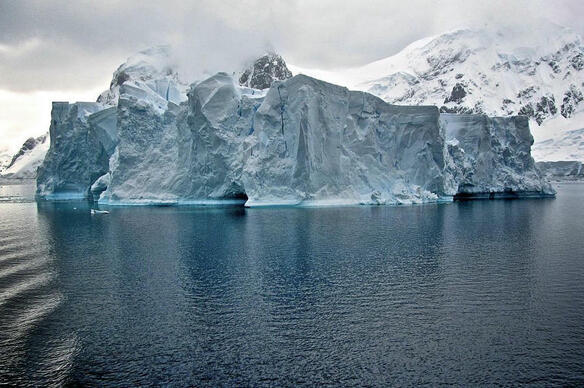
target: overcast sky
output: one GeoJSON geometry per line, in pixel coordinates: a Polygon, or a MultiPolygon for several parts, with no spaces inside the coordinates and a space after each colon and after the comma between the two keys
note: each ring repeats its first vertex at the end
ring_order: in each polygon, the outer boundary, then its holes
{"type": "Polygon", "coordinates": [[[304,67],[326,69],[359,65],[394,54],[414,40],[457,28],[520,23],[532,29],[543,18],[572,28],[580,34],[584,34],[584,0],[496,0],[486,1],[406,0],[394,1],[288,0],[190,1],[80,1],[36,1],[0,0],[0,145],[18,146],[27,136],[43,134],[48,129],[51,100],[94,100],[100,92],[108,87],[112,72],[131,54],[152,45],[170,43],[184,53],[183,62],[194,72],[215,69],[272,48],[282,54],[287,62],[304,67]]]}

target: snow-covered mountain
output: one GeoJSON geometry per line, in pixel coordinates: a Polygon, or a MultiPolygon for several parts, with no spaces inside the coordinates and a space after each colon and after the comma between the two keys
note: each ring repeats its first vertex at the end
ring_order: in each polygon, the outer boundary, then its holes
{"type": "Polygon", "coordinates": [[[31,137],[25,141],[17,153],[12,156],[5,169],[1,171],[1,176],[4,178],[19,179],[32,179],[36,177],[37,169],[42,163],[49,148],[50,143],[48,133],[36,138],[31,137]]]}
{"type": "Polygon", "coordinates": [[[542,161],[578,161],[583,160],[582,156],[584,155],[584,128],[575,130],[561,131],[555,136],[551,138],[541,141],[536,144],[535,151],[542,161]]]}
{"type": "MultiPolygon", "coordinates": [[[[544,22],[537,31],[523,31],[518,28],[486,29],[462,29],[427,38],[414,42],[395,55],[357,68],[333,72],[324,72],[292,67],[293,71],[300,72],[369,92],[391,103],[406,105],[437,105],[442,113],[483,113],[493,116],[527,115],[530,119],[532,132],[537,142],[551,138],[555,141],[563,136],[563,130],[584,128],[584,44],[581,37],[569,29],[544,22]]],[[[576,154],[559,147],[553,157],[584,159],[584,151],[576,154]]],[[[551,153],[541,152],[536,143],[534,154],[537,160],[549,160],[551,153]]]]}

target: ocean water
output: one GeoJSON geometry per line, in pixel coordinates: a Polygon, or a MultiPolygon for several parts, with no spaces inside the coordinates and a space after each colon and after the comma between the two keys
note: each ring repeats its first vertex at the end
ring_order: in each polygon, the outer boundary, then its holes
{"type": "Polygon", "coordinates": [[[411,385],[584,385],[584,184],[560,185],[557,199],[498,200],[401,207],[348,207],[309,209],[278,208],[258,209],[230,208],[113,208],[108,215],[90,215],[88,203],[30,203],[30,187],[0,186],[0,383],[22,386],[70,385],[105,386],[163,385],[176,386],[291,386],[303,385],[366,386],[411,385]]]}

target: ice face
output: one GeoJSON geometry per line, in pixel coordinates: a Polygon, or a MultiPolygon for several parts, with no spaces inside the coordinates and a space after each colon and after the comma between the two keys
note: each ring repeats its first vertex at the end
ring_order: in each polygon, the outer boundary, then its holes
{"type": "Polygon", "coordinates": [[[110,155],[105,150],[96,133],[90,126],[90,116],[104,108],[99,103],[77,103],[55,102],[52,107],[50,131],[50,148],[38,172],[37,181],[37,194],[38,198],[51,199],[86,198],[90,197],[89,188],[95,180],[108,171],[108,163],[110,155]]]}
{"type": "Polygon", "coordinates": [[[111,180],[110,170],[117,165],[119,152],[117,150],[120,139],[119,128],[125,127],[117,124],[119,117],[126,118],[128,100],[139,112],[152,112],[153,116],[160,117],[176,108],[178,104],[186,100],[186,85],[182,83],[172,65],[169,46],[159,46],[141,52],[131,57],[116,70],[109,89],[100,95],[97,103],[53,103],[51,123],[51,147],[40,170],[37,182],[37,195],[41,198],[93,198],[97,199],[109,185],[111,180]]]}
{"type": "Polygon", "coordinates": [[[249,97],[235,84],[233,78],[224,73],[218,74],[193,86],[188,94],[188,102],[168,110],[161,116],[151,107],[141,105],[135,100],[121,98],[118,106],[119,154],[118,162],[112,172],[111,184],[101,197],[100,202],[147,203],[173,201],[213,201],[219,199],[243,199],[245,195],[241,186],[241,174],[243,163],[242,141],[253,128],[253,115],[262,101],[261,97],[249,97]]]}
{"type": "Polygon", "coordinates": [[[535,163],[530,153],[530,149],[533,142],[529,129],[528,119],[523,116],[490,118],[484,115],[464,115],[442,114],[440,120],[445,130],[447,142],[448,156],[451,160],[446,171],[447,175],[452,173],[452,186],[457,194],[464,195],[471,195],[491,193],[522,193],[539,192],[545,194],[553,194],[554,190],[535,167],[535,163]]]}
{"type": "Polygon", "coordinates": [[[441,172],[443,163],[442,142],[438,120],[438,110],[434,107],[404,107],[392,106],[367,93],[357,92],[305,76],[301,75],[273,85],[254,118],[254,133],[246,142],[248,149],[243,178],[245,190],[249,198],[248,205],[304,203],[312,204],[421,202],[435,199],[442,194],[441,172]]]}

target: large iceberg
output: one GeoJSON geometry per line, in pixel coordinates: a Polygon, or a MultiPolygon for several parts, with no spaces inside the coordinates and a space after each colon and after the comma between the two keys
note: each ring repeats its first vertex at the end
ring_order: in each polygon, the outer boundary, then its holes
{"type": "MultiPolygon", "coordinates": [[[[405,106],[391,105],[368,93],[355,91],[303,75],[280,77],[269,71],[261,90],[234,75],[219,73],[186,88],[172,69],[167,69],[157,60],[141,58],[130,62],[136,66],[121,66],[115,74],[110,90],[103,93],[97,103],[54,103],[51,127],[51,147],[39,172],[37,193],[40,198],[90,198],[104,204],[195,204],[240,203],[249,206],[278,205],[379,204],[424,203],[466,196],[479,197],[553,195],[554,191],[537,169],[530,154],[532,140],[527,119],[522,117],[492,118],[482,115],[442,115],[436,106],[405,106]]],[[[167,51],[160,49],[153,54],[165,57],[167,51]]]]}

